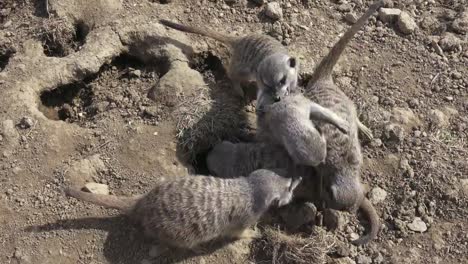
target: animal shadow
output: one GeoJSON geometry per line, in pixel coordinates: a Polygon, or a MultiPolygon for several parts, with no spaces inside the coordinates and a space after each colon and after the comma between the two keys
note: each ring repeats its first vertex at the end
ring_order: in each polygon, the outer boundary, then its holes
{"type": "Polygon", "coordinates": [[[133,225],[130,220],[123,216],[117,216],[115,217],[103,218],[95,217],[74,219],[62,220],[38,226],[32,226],[26,227],[24,231],[37,233],[42,232],[49,232],[59,230],[103,230],[108,232],[106,240],[103,246],[103,252],[104,256],[109,263],[116,264],[127,264],[144,263],[145,259],[147,263],[171,264],[210,254],[220,249],[233,242],[233,239],[226,239],[213,241],[200,246],[200,250],[194,251],[176,248],[169,248],[159,256],[155,257],[150,257],[150,251],[153,245],[158,245],[157,241],[147,238],[139,227],[133,225]]]}

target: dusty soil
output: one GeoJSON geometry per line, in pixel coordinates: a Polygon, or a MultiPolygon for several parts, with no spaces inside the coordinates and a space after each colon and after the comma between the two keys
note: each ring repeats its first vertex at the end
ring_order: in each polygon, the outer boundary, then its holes
{"type": "Polygon", "coordinates": [[[234,97],[223,67],[228,57],[227,49],[213,40],[168,30],[156,23],[159,18],[168,18],[195,25],[208,25],[214,29],[236,35],[262,31],[279,39],[301,60],[301,83],[305,84],[315,65],[349,26],[351,14],[361,14],[370,1],[279,1],[284,17],[276,22],[265,15],[263,1],[192,0],[188,1],[93,1],[92,6],[83,0],[49,1],[47,12],[46,1],[25,1],[4,0],[0,4],[0,263],[266,263],[309,262],[346,263],[468,263],[468,138],[468,13],[466,1],[387,1],[385,5],[406,11],[418,26],[412,34],[403,34],[397,22],[383,22],[375,16],[353,40],[335,70],[335,81],[356,103],[364,123],[373,129],[375,140],[362,142],[366,160],[361,178],[370,188],[369,196],[381,217],[383,228],[377,240],[358,249],[349,243],[350,236],[364,230],[353,214],[341,213],[338,230],[325,230],[322,226],[309,227],[301,234],[273,235],[267,224],[259,225],[264,237],[254,241],[240,241],[202,255],[174,253],[156,259],[151,241],[145,241],[137,230],[115,212],[64,197],[61,190],[66,184],[107,183],[112,193],[129,195],[148,191],[158,180],[193,173],[206,173],[203,157],[211,146],[222,140],[249,141],[255,133],[253,103],[245,106],[234,97]],[[311,259],[287,258],[293,254],[307,256],[311,259]],[[306,251],[297,251],[302,242],[306,251]]]}

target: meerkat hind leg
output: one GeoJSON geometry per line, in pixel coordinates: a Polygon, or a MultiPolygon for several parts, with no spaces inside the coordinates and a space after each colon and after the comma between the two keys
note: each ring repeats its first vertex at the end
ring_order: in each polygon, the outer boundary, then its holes
{"type": "Polygon", "coordinates": [[[347,134],[349,130],[349,124],[345,120],[341,118],[335,113],[331,110],[320,105],[316,103],[312,103],[310,106],[310,118],[319,120],[332,124],[344,133],[347,134]]]}
{"type": "Polygon", "coordinates": [[[245,98],[245,93],[242,87],[242,83],[250,80],[251,78],[250,74],[248,71],[240,69],[239,71],[240,66],[234,65],[230,65],[230,69],[228,74],[230,79],[231,79],[232,85],[235,93],[242,98],[245,98]]]}
{"type": "Polygon", "coordinates": [[[373,137],[372,130],[370,129],[366,126],[358,119],[357,118],[357,123],[359,131],[361,131],[369,140],[373,139],[373,137]]]}

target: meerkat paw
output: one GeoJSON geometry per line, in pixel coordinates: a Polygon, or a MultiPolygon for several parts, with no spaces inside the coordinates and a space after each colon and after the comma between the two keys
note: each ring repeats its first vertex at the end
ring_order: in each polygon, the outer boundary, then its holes
{"type": "Polygon", "coordinates": [[[258,229],[253,228],[246,228],[246,229],[235,232],[232,236],[238,239],[252,239],[259,238],[260,236],[260,231],[259,233],[258,229]]]}
{"type": "Polygon", "coordinates": [[[358,119],[357,121],[358,127],[358,129],[370,140],[372,140],[373,139],[373,135],[371,129],[370,129],[366,126],[358,119]]]}

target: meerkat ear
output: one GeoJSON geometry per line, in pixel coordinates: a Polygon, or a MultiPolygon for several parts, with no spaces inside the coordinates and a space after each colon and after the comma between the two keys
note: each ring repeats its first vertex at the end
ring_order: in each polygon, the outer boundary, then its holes
{"type": "Polygon", "coordinates": [[[294,57],[290,57],[288,61],[288,64],[291,68],[295,68],[297,64],[296,58],[294,57]]]}

